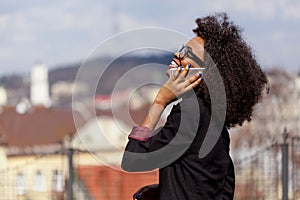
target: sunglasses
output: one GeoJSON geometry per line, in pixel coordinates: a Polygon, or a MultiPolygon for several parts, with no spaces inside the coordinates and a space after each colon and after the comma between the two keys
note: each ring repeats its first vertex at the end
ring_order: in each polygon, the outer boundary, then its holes
{"type": "Polygon", "coordinates": [[[179,59],[181,60],[185,58],[189,58],[196,62],[200,67],[204,67],[205,65],[205,63],[198,57],[193,53],[192,48],[188,46],[183,45],[179,48],[178,53],[179,51],[179,59]]]}

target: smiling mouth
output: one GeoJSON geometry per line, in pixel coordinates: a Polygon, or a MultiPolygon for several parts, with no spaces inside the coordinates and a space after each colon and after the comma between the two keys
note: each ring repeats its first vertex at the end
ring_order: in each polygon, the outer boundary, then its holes
{"type": "Polygon", "coordinates": [[[180,66],[173,60],[172,60],[169,66],[170,68],[174,68],[175,67],[176,68],[180,66]]]}

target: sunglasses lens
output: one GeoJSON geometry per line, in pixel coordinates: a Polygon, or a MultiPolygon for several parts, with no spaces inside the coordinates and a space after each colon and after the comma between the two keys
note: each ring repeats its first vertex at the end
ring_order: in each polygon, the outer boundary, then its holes
{"type": "Polygon", "coordinates": [[[179,49],[178,48],[177,52],[181,52],[184,47],[184,45],[181,45],[179,49]]]}
{"type": "Polygon", "coordinates": [[[186,55],[188,50],[186,46],[183,46],[179,52],[180,58],[181,59],[185,58],[186,55]]]}

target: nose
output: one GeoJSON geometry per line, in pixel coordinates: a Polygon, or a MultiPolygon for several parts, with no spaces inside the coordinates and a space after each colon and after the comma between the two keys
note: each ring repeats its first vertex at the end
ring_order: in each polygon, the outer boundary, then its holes
{"type": "Polygon", "coordinates": [[[179,57],[179,53],[177,52],[174,53],[173,62],[175,62],[179,67],[181,65],[181,61],[179,57]]]}
{"type": "Polygon", "coordinates": [[[180,63],[180,53],[179,52],[175,52],[174,55],[175,60],[176,58],[180,63]]]}

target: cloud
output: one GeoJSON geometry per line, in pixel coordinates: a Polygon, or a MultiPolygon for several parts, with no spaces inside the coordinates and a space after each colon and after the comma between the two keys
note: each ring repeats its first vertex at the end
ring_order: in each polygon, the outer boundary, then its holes
{"type": "Polygon", "coordinates": [[[276,17],[282,17],[288,19],[296,19],[296,20],[300,19],[300,2],[295,0],[266,0],[262,1],[258,0],[240,1],[236,0],[226,0],[228,1],[220,0],[214,0],[216,1],[211,1],[204,5],[208,6],[208,8],[212,10],[216,10],[233,11],[243,13],[243,15],[252,15],[255,19],[268,20],[272,20],[276,17]]]}
{"type": "MultiPolygon", "coordinates": [[[[98,44],[119,31],[124,31],[141,27],[162,27],[174,29],[193,36],[191,29],[195,27],[194,20],[209,13],[219,11],[226,11],[232,19],[245,28],[246,35],[260,52],[270,52],[271,57],[277,46],[285,42],[285,49],[296,49],[299,44],[297,37],[291,34],[299,35],[300,31],[299,23],[300,17],[300,2],[295,0],[267,0],[263,1],[255,0],[244,1],[232,0],[190,0],[184,3],[176,0],[130,1],[97,1],[93,0],[63,1],[56,0],[44,2],[29,0],[23,3],[16,1],[4,1],[0,2],[1,11],[0,16],[0,46],[3,53],[0,57],[0,67],[7,66],[11,68],[15,66],[28,66],[37,59],[44,59],[49,66],[61,62],[74,62],[81,59],[98,44]],[[10,50],[5,52],[5,48],[10,50]]],[[[274,63],[278,59],[284,60],[286,58],[275,56],[274,63]]],[[[286,54],[289,60],[283,63],[291,62],[290,56],[286,54]]],[[[295,57],[293,63],[297,62],[295,57]]]]}
{"type": "Polygon", "coordinates": [[[19,44],[20,45],[22,43],[31,43],[31,44],[36,42],[36,38],[33,36],[29,34],[25,34],[16,33],[12,34],[11,38],[13,43],[19,44]]]}
{"type": "Polygon", "coordinates": [[[287,36],[285,32],[281,31],[275,31],[277,32],[273,32],[271,35],[271,37],[272,41],[277,43],[282,42],[287,39],[287,36]]]}
{"type": "Polygon", "coordinates": [[[300,18],[300,3],[299,1],[295,1],[294,0],[292,4],[291,2],[293,1],[290,1],[287,2],[283,0],[277,0],[279,1],[279,5],[281,9],[281,12],[284,17],[288,19],[294,19],[299,20],[300,18]]]}
{"type": "Polygon", "coordinates": [[[7,14],[4,14],[0,15],[0,29],[4,30],[8,25],[9,23],[9,15],[7,14]]]}
{"type": "Polygon", "coordinates": [[[4,48],[5,47],[0,47],[0,60],[10,59],[14,54],[13,53],[12,49],[4,48]]]}
{"type": "Polygon", "coordinates": [[[122,13],[118,18],[119,20],[119,24],[122,31],[127,30],[128,30],[140,27],[151,27],[156,26],[156,24],[152,22],[148,21],[139,20],[138,18],[131,16],[127,14],[122,13]]]}
{"type": "Polygon", "coordinates": [[[263,0],[265,1],[255,0],[244,1],[230,0],[225,1],[223,0],[214,0],[210,5],[210,9],[215,10],[225,11],[238,12],[243,14],[244,16],[251,15],[258,18],[263,19],[269,19],[273,17],[274,17],[275,13],[276,7],[273,0],[263,0]]]}

